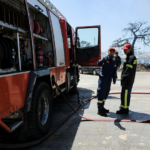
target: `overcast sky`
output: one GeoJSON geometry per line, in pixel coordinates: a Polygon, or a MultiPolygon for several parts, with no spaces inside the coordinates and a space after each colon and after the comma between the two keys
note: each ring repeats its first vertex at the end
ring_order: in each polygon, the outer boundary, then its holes
{"type": "MultiPolygon", "coordinates": [[[[150,0],[50,0],[55,6],[66,18],[69,23],[74,29],[78,26],[86,26],[97,25],[101,25],[101,45],[102,51],[106,51],[112,43],[115,40],[123,36],[123,34],[122,29],[126,27],[127,27],[129,22],[146,21],[148,22],[146,26],[150,25],[150,0]]],[[[135,47],[141,47],[141,51],[150,51],[150,47],[146,47],[144,48],[143,44],[137,43],[136,43],[135,47]]]]}

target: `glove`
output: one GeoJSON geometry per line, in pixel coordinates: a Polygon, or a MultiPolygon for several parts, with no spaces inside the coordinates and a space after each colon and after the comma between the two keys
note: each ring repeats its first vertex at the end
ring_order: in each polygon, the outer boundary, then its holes
{"type": "Polygon", "coordinates": [[[116,78],[113,78],[113,84],[116,84],[116,78]]]}
{"type": "Polygon", "coordinates": [[[105,58],[103,58],[101,62],[104,63],[105,62],[105,58]]]}

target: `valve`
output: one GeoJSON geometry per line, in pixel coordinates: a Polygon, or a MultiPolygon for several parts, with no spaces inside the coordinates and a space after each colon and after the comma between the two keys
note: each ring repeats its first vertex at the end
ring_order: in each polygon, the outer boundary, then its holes
{"type": "Polygon", "coordinates": [[[15,59],[16,53],[14,49],[12,49],[12,67],[15,68],[15,59]]]}

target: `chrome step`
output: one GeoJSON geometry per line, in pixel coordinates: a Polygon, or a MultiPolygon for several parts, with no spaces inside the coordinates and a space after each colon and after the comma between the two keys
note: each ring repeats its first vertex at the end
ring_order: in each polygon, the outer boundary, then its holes
{"type": "Polygon", "coordinates": [[[25,122],[21,120],[17,121],[16,122],[9,125],[8,127],[12,130],[9,131],[12,132],[15,130],[25,122]]]}

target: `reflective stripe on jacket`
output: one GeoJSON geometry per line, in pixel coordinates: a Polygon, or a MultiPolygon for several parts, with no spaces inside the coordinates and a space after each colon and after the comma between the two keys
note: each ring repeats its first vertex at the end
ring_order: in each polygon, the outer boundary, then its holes
{"type": "Polygon", "coordinates": [[[137,60],[135,56],[134,56],[132,52],[130,52],[127,56],[124,63],[122,72],[121,77],[121,86],[132,86],[134,82],[136,72],[137,60]]]}

